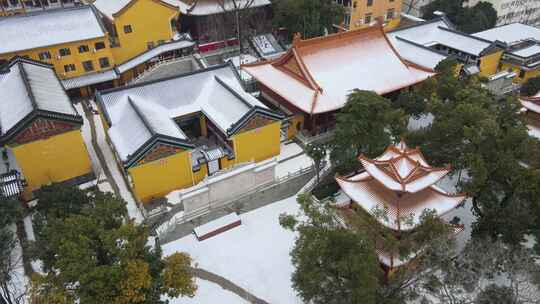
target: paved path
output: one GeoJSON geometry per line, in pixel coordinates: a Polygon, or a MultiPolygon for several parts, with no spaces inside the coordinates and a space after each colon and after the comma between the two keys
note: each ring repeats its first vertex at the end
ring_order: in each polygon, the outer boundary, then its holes
{"type": "Polygon", "coordinates": [[[111,172],[106,163],[105,158],[97,142],[97,138],[96,129],[94,118],[94,114],[90,112],[86,105],[84,101],[81,101],[83,108],[85,116],[85,123],[89,122],[91,134],[91,142],[92,148],[95,152],[98,159],[100,163],[100,167],[103,171],[113,190],[117,197],[121,197],[119,188],[112,176],[111,172]]]}
{"type": "Polygon", "coordinates": [[[203,269],[199,268],[191,268],[190,270],[193,275],[198,278],[204,280],[214,283],[218,285],[224,289],[229,291],[235,294],[249,302],[255,304],[270,304],[250,293],[246,290],[227,279],[223,277],[203,269]]]}
{"type": "MultiPolygon", "coordinates": [[[[102,126],[96,124],[101,123],[100,117],[91,113],[88,109],[84,109],[90,123],[92,130],[92,145],[95,145],[95,149],[101,164],[108,179],[109,179],[115,193],[120,197],[126,201],[127,205],[128,214],[130,218],[135,220],[136,223],[141,223],[144,219],[142,213],[138,207],[138,205],[128,187],[115,159],[115,157],[111,149],[106,140],[105,132],[102,126]]],[[[94,103],[92,106],[96,108],[94,103]]]]}

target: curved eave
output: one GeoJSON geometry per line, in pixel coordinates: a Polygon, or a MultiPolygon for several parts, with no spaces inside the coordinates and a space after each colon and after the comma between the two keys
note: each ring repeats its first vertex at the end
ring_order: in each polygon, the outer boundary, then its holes
{"type": "Polygon", "coordinates": [[[147,141],[133,153],[127,156],[127,159],[123,163],[124,168],[127,169],[136,166],[137,163],[145,157],[147,153],[151,151],[155,146],[155,145],[159,143],[179,148],[186,150],[196,147],[184,140],[158,134],[156,134],[147,141]]]}
{"type": "MultiPolygon", "coordinates": [[[[362,155],[359,156],[359,160],[367,172],[376,180],[387,188],[395,191],[407,193],[414,193],[419,192],[433,185],[450,173],[451,169],[449,168],[435,168],[423,166],[419,163],[419,168],[426,170],[427,174],[416,179],[406,182],[405,181],[409,176],[402,179],[397,172],[392,177],[385,172],[377,167],[377,165],[387,165],[392,166],[390,160],[380,161],[368,159],[362,155]]],[[[418,168],[411,171],[412,175],[418,168]]]]}
{"type": "Polygon", "coordinates": [[[0,144],[4,145],[7,144],[23,130],[33,121],[36,119],[41,118],[56,120],[69,123],[75,125],[81,126],[83,123],[83,118],[79,115],[70,115],[48,111],[42,110],[34,110],[27,115],[11,128],[7,131],[2,130],[2,134],[0,137],[0,144]]]}
{"type": "Polygon", "coordinates": [[[385,218],[375,218],[379,223],[385,227],[394,231],[410,231],[415,229],[419,224],[420,217],[422,212],[427,209],[434,209],[439,217],[444,215],[451,211],[461,204],[467,197],[463,194],[459,194],[451,195],[438,188],[433,186],[424,190],[432,193],[422,193],[408,194],[399,198],[395,197],[388,193],[390,190],[379,187],[375,187],[369,184],[373,178],[368,176],[364,178],[356,180],[347,179],[337,176],[336,180],[339,186],[345,193],[354,202],[369,214],[373,214],[374,209],[385,210],[385,218]],[[416,198],[425,200],[415,206],[402,208],[400,205],[410,203],[407,199],[412,200],[416,198]],[[412,216],[412,223],[402,222],[402,221],[412,216]]]}

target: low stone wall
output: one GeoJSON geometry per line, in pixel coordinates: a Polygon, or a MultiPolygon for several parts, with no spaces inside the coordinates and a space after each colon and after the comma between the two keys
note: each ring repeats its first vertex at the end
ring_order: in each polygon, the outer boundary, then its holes
{"type": "Polygon", "coordinates": [[[278,162],[274,159],[258,163],[249,163],[218,174],[207,178],[196,186],[172,192],[167,197],[170,204],[177,206],[181,205],[185,215],[196,212],[200,210],[212,208],[224,203],[261,186],[275,182],[275,167],[278,162]]]}

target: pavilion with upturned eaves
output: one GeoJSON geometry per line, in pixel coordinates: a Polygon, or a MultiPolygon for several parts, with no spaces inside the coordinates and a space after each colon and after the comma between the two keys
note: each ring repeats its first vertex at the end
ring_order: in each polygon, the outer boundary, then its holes
{"type": "Polygon", "coordinates": [[[540,94],[530,97],[521,97],[520,101],[523,107],[523,116],[527,125],[530,135],[540,139],[540,94]]]}
{"type": "MultiPolygon", "coordinates": [[[[467,197],[462,194],[452,194],[440,188],[435,184],[451,172],[451,168],[435,168],[429,165],[418,148],[414,149],[408,148],[403,140],[399,144],[389,146],[383,154],[375,159],[371,159],[361,155],[359,160],[365,170],[360,173],[347,177],[337,176],[336,180],[342,190],[351,200],[350,204],[360,207],[364,211],[374,217],[377,222],[389,230],[398,237],[404,233],[412,233],[421,223],[421,216],[425,210],[431,210],[441,217],[458,207],[467,197]]],[[[413,257],[405,259],[394,253],[378,250],[379,260],[385,269],[390,271],[409,262],[413,257]]]]}

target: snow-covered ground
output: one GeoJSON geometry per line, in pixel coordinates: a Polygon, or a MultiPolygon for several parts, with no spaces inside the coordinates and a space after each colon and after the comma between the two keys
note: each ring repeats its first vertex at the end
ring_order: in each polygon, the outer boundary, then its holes
{"type": "MultiPolygon", "coordinates": [[[[295,234],[282,228],[279,223],[279,215],[283,213],[294,214],[298,213],[298,207],[295,196],[240,215],[242,225],[221,234],[200,242],[192,234],[181,239],[164,245],[163,249],[164,255],[169,255],[177,251],[188,252],[199,267],[224,277],[238,285],[254,295],[270,303],[300,304],[301,300],[296,295],[291,286],[291,275],[294,269],[291,263],[289,254],[294,244],[295,234]]],[[[203,290],[190,303],[206,304],[223,303],[244,303],[239,301],[213,300],[205,296],[207,287],[210,294],[221,292],[219,286],[203,286],[203,290]]]]}
{"type": "Polygon", "coordinates": [[[233,293],[229,291],[222,289],[219,285],[203,280],[197,279],[196,283],[198,287],[197,289],[196,296],[193,298],[184,297],[172,299],[168,299],[170,304],[216,304],[220,303],[227,304],[249,304],[244,299],[233,293]]]}
{"type": "Polygon", "coordinates": [[[281,161],[290,157],[295,156],[304,152],[302,148],[297,144],[293,142],[289,143],[282,143],[280,147],[280,154],[277,159],[279,160],[277,161],[281,161]]]}
{"type": "Polygon", "coordinates": [[[282,178],[299,171],[303,169],[309,168],[313,166],[313,160],[305,154],[300,155],[295,157],[287,160],[283,162],[278,163],[275,170],[277,178],[282,178]]]}
{"type": "MultiPolygon", "coordinates": [[[[105,158],[108,167],[111,172],[114,180],[118,186],[122,197],[127,203],[127,207],[130,218],[134,219],[137,223],[141,223],[144,218],[141,212],[137,206],[136,202],[128,188],[122,175],[118,167],[113,153],[111,149],[106,140],[105,132],[99,115],[94,115],[94,121],[96,126],[97,142],[105,158]]],[[[92,101],[92,106],[97,109],[97,106],[92,101]]]]}
{"type": "Polygon", "coordinates": [[[94,172],[98,180],[102,180],[106,179],[100,162],[95,151],[91,141],[92,141],[91,128],[90,124],[84,112],[82,104],[80,103],[74,105],[78,112],[83,118],[84,122],[82,126],[82,135],[86,146],[90,156],[94,172]]]}

